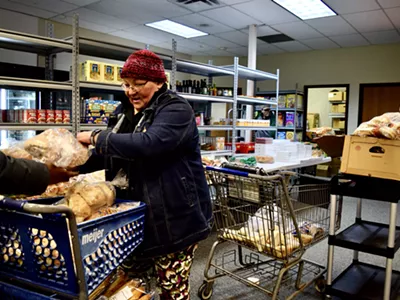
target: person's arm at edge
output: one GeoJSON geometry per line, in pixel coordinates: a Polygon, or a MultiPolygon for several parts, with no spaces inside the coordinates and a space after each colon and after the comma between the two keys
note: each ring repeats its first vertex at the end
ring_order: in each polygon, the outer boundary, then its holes
{"type": "Polygon", "coordinates": [[[100,133],[96,136],[96,152],[105,155],[113,155],[125,158],[150,157],[155,156],[172,151],[178,147],[187,136],[188,131],[193,129],[193,113],[189,104],[184,102],[172,101],[160,110],[153,122],[146,132],[140,133],[115,134],[108,130],[100,133]]]}
{"type": "Polygon", "coordinates": [[[0,194],[20,194],[39,195],[45,191],[50,181],[50,173],[48,167],[44,164],[33,161],[21,159],[15,159],[7,156],[0,151],[0,194]]]}

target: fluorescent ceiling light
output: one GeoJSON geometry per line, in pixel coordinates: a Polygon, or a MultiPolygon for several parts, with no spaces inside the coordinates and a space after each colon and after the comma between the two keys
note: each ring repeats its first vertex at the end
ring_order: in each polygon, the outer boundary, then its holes
{"type": "Polygon", "coordinates": [[[161,30],[167,32],[180,36],[187,38],[191,38],[196,37],[208,35],[209,34],[189,27],[169,20],[164,20],[151,23],[149,23],[144,25],[161,30]]]}
{"type": "Polygon", "coordinates": [[[303,20],[318,18],[333,16],[337,15],[333,10],[326,5],[323,1],[319,0],[273,0],[273,1],[298,17],[303,20]]]}

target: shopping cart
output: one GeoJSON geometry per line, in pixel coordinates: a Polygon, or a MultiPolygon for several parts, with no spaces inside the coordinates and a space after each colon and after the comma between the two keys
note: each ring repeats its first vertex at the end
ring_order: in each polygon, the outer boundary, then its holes
{"type": "MultiPolygon", "coordinates": [[[[14,299],[75,299],[84,300],[89,299],[89,295],[103,282],[142,241],[144,236],[144,218],[145,204],[141,203],[138,207],[133,207],[121,212],[90,221],[77,224],[72,210],[65,206],[54,205],[60,198],[40,200],[33,202],[17,201],[9,199],[0,200],[0,294],[2,300],[14,299]]],[[[127,202],[117,199],[116,203],[127,202]]]]}
{"type": "MultiPolygon", "coordinates": [[[[329,208],[330,198],[330,184],[290,185],[290,177],[293,173],[278,173],[274,175],[266,176],[257,175],[241,171],[223,168],[206,167],[206,174],[213,193],[215,226],[218,232],[218,239],[212,246],[205,269],[204,280],[198,291],[198,296],[202,299],[210,299],[213,292],[213,285],[216,279],[223,276],[229,276],[247,285],[252,286],[277,299],[281,285],[290,286],[295,290],[286,298],[291,299],[314,282],[319,291],[324,289],[326,267],[302,258],[307,248],[311,247],[328,236],[330,212],[329,208]],[[224,253],[221,258],[213,259],[217,247],[224,242],[231,242],[237,245],[224,253]]],[[[337,215],[336,231],[340,226],[340,220],[341,212],[338,208],[337,215]]],[[[342,208],[341,204],[335,207],[342,208]]]]}

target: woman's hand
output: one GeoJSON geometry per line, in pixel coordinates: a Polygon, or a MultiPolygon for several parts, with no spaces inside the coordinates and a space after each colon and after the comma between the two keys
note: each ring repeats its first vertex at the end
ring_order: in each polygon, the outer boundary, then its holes
{"type": "Polygon", "coordinates": [[[91,143],[90,139],[91,137],[92,132],[90,131],[86,132],[82,132],[78,133],[77,138],[79,142],[86,145],[90,145],[91,143]]]}
{"type": "Polygon", "coordinates": [[[50,164],[46,164],[50,174],[50,180],[49,184],[56,184],[62,182],[68,182],[70,177],[73,177],[78,175],[79,174],[77,171],[73,171],[58,167],[53,166],[55,165],[50,164]]]}

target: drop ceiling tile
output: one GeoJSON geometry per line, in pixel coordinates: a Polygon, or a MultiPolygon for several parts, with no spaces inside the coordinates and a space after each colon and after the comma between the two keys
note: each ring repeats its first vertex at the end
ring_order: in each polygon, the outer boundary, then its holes
{"type": "Polygon", "coordinates": [[[194,55],[211,56],[223,56],[232,57],[232,53],[225,51],[217,49],[213,49],[208,51],[202,52],[198,52],[194,55]]]}
{"type": "Polygon", "coordinates": [[[252,0],[221,0],[223,1],[219,1],[227,5],[232,5],[246,2],[250,2],[252,0]]]}
{"type": "Polygon", "coordinates": [[[170,18],[192,13],[193,12],[183,7],[178,5],[167,1],[167,0],[114,0],[110,1],[113,3],[117,2],[122,4],[138,14],[137,11],[140,14],[144,13],[147,15],[153,15],[159,17],[170,18]]]}
{"type": "Polygon", "coordinates": [[[204,43],[194,41],[191,39],[182,39],[177,41],[177,44],[178,50],[180,46],[197,51],[205,51],[213,49],[215,47],[208,45],[204,43]]]}
{"type": "Polygon", "coordinates": [[[273,54],[277,54],[286,52],[286,51],[276,47],[273,45],[268,44],[264,42],[264,45],[258,45],[257,48],[257,53],[258,55],[273,54]]]}
{"type": "Polygon", "coordinates": [[[348,35],[338,36],[331,37],[331,39],[342,47],[353,47],[369,45],[369,43],[364,37],[359,34],[352,34],[348,35]]]}
{"type": "MultiPolygon", "coordinates": [[[[225,4],[221,2],[220,3],[219,5],[209,5],[205,3],[201,2],[196,2],[188,4],[179,3],[178,4],[176,0],[169,0],[167,1],[173,4],[178,5],[193,12],[199,12],[208,10],[220,7],[225,6],[225,4]]],[[[140,0],[142,1],[144,0],[140,0]]]]}
{"type": "Polygon", "coordinates": [[[139,25],[136,23],[132,22],[109,15],[104,14],[96,11],[85,8],[79,8],[79,9],[69,12],[65,15],[72,16],[76,13],[80,14],[79,15],[79,20],[81,20],[100,25],[105,26],[116,29],[124,29],[139,25]]]}
{"type": "Polygon", "coordinates": [[[56,15],[58,14],[56,13],[45,10],[32,7],[19,3],[5,0],[1,0],[0,3],[0,8],[1,8],[30,15],[46,19],[50,18],[56,15]]]}
{"type": "MultiPolygon", "coordinates": [[[[273,29],[270,26],[264,25],[260,26],[257,26],[257,35],[258,37],[263,36],[265,36],[279,34],[279,32],[273,29]]],[[[248,27],[247,29],[240,30],[248,35],[249,32],[248,27]]]]}
{"type": "Polygon", "coordinates": [[[230,32],[215,34],[215,36],[219,37],[226,40],[231,41],[239,45],[243,46],[247,46],[248,44],[248,35],[240,31],[230,31],[230,32]]]}
{"type": "Polygon", "coordinates": [[[160,41],[156,39],[153,39],[148,36],[142,35],[140,35],[130,30],[119,30],[121,31],[117,31],[109,33],[111,35],[138,42],[146,44],[153,44],[160,43],[160,41]]]}
{"type": "Polygon", "coordinates": [[[99,2],[99,0],[63,0],[61,1],[76,5],[81,7],[84,6],[97,2],[99,2]]]}
{"type": "Polygon", "coordinates": [[[337,13],[340,14],[346,14],[360,12],[375,10],[380,9],[380,8],[376,1],[374,0],[324,0],[325,3],[337,13]]]}
{"type": "Polygon", "coordinates": [[[323,34],[327,36],[344,35],[350,34],[357,33],[355,29],[347,22],[340,16],[334,16],[330,17],[314,19],[306,21],[307,25],[308,24],[323,34]]]}
{"type": "Polygon", "coordinates": [[[181,17],[172,18],[170,19],[178,23],[191,27],[210,34],[220,33],[225,32],[231,31],[234,29],[211,19],[199,14],[189,14],[191,15],[179,16],[181,17]],[[200,26],[205,24],[209,25],[206,27],[202,26],[200,26]]]}
{"type": "Polygon", "coordinates": [[[400,37],[399,33],[395,30],[390,30],[392,31],[385,31],[375,32],[365,33],[363,34],[366,39],[372,44],[383,44],[396,43],[400,42],[400,37]]]}
{"type": "Polygon", "coordinates": [[[393,25],[391,23],[388,18],[382,10],[371,11],[365,12],[346,15],[342,16],[360,32],[373,32],[389,30],[393,29],[393,25]]]}
{"type": "Polygon", "coordinates": [[[113,16],[117,18],[127,20],[139,24],[143,24],[151,22],[159,21],[165,18],[164,17],[155,15],[147,12],[144,10],[140,9],[133,3],[125,3],[113,0],[104,0],[98,3],[94,3],[86,7],[86,8],[109,16],[113,16]]]}
{"type": "Polygon", "coordinates": [[[323,35],[304,22],[300,21],[298,22],[276,25],[273,26],[274,29],[283,33],[294,39],[309,39],[314,38],[323,37],[323,35]]]}
{"type": "MultiPolygon", "coordinates": [[[[109,33],[115,31],[115,29],[108,26],[102,26],[104,25],[97,24],[83,20],[79,20],[79,27],[103,33],[109,33]]],[[[63,15],[59,15],[51,19],[52,20],[62,23],[66,24],[71,25],[73,21],[73,18],[69,16],[67,18],[63,15]]]]}
{"type": "Polygon", "coordinates": [[[271,1],[259,0],[254,0],[249,2],[233,5],[234,8],[268,25],[272,25],[293,22],[300,20],[295,16],[284,9],[278,5],[271,1]]]}
{"type": "Polygon", "coordinates": [[[191,39],[197,42],[203,43],[208,45],[214,48],[218,48],[217,49],[222,47],[225,48],[237,48],[241,45],[225,40],[215,36],[209,35],[207,36],[199,37],[191,39]]]}
{"type": "Polygon", "coordinates": [[[19,3],[40,9],[51,11],[57,13],[65,13],[65,12],[73,10],[77,8],[77,6],[72,4],[56,0],[12,0],[15,2],[19,3]]]}
{"type": "Polygon", "coordinates": [[[399,7],[400,5],[400,1],[398,0],[377,0],[380,5],[384,8],[386,8],[399,7]]]}
{"type": "Polygon", "coordinates": [[[199,13],[202,15],[212,19],[226,25],[236,29],[240,29],[248,27],[249,25],[256,24],[258,25],[262,23],[253,18],[231,7],[223,7],[221,8],[213,9],[205,12],[199,13]]]}
{"type": "Polygon", "coordinates": [[[289,52],[294,52],[307,51],[312,50],[312,49],[297,41],[291,41],[287,42],[275,43],[274,45],[279,48],[289,52]]]}
{"type": "Polygon", "coordinates": [[[341,48],[336,43],[329,39],[325,37],[321,38],[311,39],[306,40],[302,40],[301,42],[306,45],[313,49],[317,50],[330,49],[337,48],[341,48]]]}
{"type": "Polygon", "coordinates": [[[246,47],[238,47],[240,48],[228,49],[227,51],[232,54],[236,56],[248,56],[248,48],[246,47]]]}
{"type": "MultiPolygon", "coordinates": [[[[400,7],[398,7],[396,8],[386,9],[385,11],[388,16],[395,26],[400,29],[400,7]]],[[[400,3],[400,0],[399,1],[400,3]]]]}

